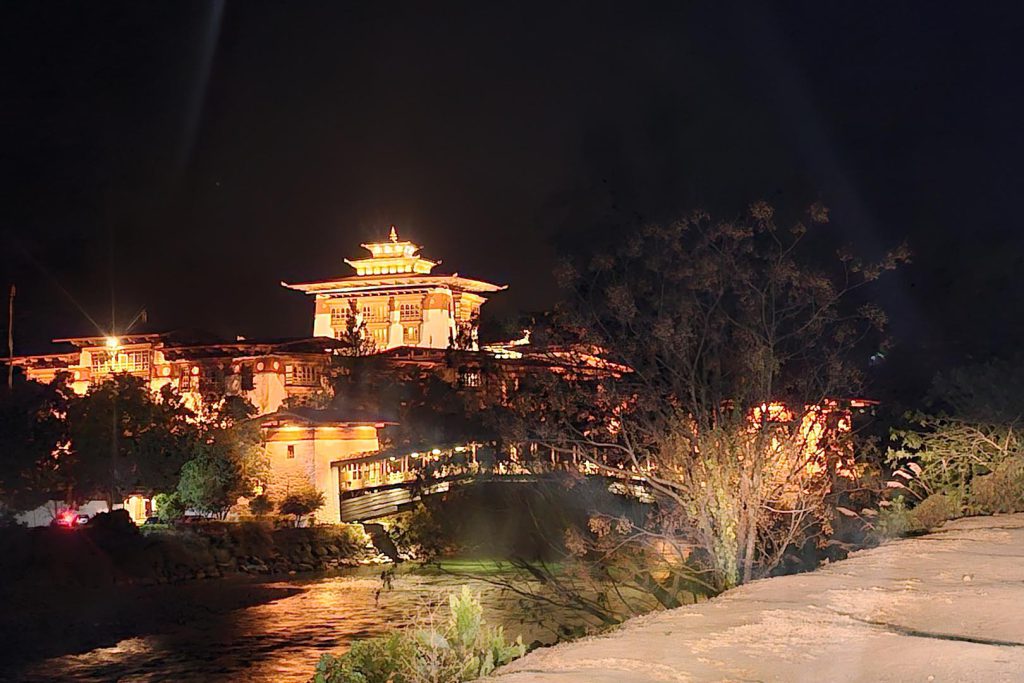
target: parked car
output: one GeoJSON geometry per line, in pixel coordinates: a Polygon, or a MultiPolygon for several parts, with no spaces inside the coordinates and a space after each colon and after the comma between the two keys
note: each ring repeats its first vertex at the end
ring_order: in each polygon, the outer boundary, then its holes
{"type": "Polygon", "coordinates": [[[70,510],[63,510],[54,517],[50,524],[51,527],[66,528],[74,528],[79,525],[79,517],[85,517],[86,521],[88,520],[88,515],[79,515],[76,511],[70,510]]]}

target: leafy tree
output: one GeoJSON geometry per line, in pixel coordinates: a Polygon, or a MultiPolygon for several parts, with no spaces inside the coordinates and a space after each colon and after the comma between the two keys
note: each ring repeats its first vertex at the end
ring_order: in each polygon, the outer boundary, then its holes
{"type": "Polygon", "coordinates": [[[456,333],[450,340],[450,348],[458,350],[476,350],[478,347],[478,337],[477,332],[479,324],[479,313],[474,313],[471,319],[465,323],[460,323],[457,328],[456,333]]]}
{"type": "MultiPolygon", "coordinates": [[[[393,420],[399,424],[388,429],[382,439],[382,447],[407,452],[428,450],[448,444],[461,444],[471,441],[490,442],[500,436],[488,414],[500,400],[500,392],[490,385],[481,387],[470,392],[457,390],[459,374],[467,360],[466,354],[451,350],[444,365],[428,370],[416,367],[395,367],[388,359],[377,356],[342,359],[342,370],[334,381],[334,398],[330,408],[340,413],[370,415],[393,420]]],[[[481,377],[497,377],[499,370],[486,364],[479,366],[481,359],[473,355],[473,371],[479,371],[481,377]]]]}
{"type": "Polygon", "coordinates": [[[62,376],[47,384],[32,381],[18,382],[12,390],[0,392],[0,504],[10,510],[32,509],[55,497],[64,498],[70,483],[70,459],[68,453],[68,434],[66,418],[69,403],[73,397],[62,376]]]}
{"type": "Polygon", "coordinates": [[[1024,357],[1009,359],[992,359],[984,363],[968,365],[937,374],[933,380],[929,393],[930,413],[978,423],[1001,424],[1007,425],[1017,423],[1024,419],[1024,394],[1019,390],[1024,384],[1024,357]]]}
{"type": "Polygon", "coordinates": [[[274,504],[267,495],[261,494],[251,499],[248,504],[250,512],[257,517],[262,517],[272,512],[274,508],[274,504]]]}
{"type": "Polygon", "coordinates": [[[256,408],[244,398],[237,396],[221,396],[212,395],[204,398],[199,414],[200,439],[204,451],[212,456],[231,462],[238,469],[239,477],[236,489],[230,493],[240,496],[249,496],[261,484],[266,482],[270,475],[269,459],[263,448],[259,424],[256,418],[256,408]]]}
{"type": "Polygon", "coordinates": [[[366,324],[362,313],[355,300],[351,299],[348,303],[349,307],[345,322],[345,330],[338,335],[338,339],[347,343],[347,348],[341,351],[343,355],[360,357],[370,355],[376,352],[376,343],[366,324]]]}
{"type": "Polygon", "coordinates": [[[170,493],[160,493],[153,497],[153,502],[157,517],[164,523],[172,523],[183,517],[187,508],[177,491],[170,493]]]}
{"type": "Polygon", "coordinates": [[[69,401],[67,413],[75,494],[77,498],[101,497],[110,504],[124,500],[131,493],[173,489],[180,468],[194,448],[198,435],[193,413],[178,394],[166,386],[158,397],[152,394],[146,381],[128,374],[118,374],[91,387],[85,395],[69,401]]]}
{"type": "Polygon", "coordinates": [[[680,555],[695,557],[710,573],[709,582],[722,589],[773,571],[790,551],[829,533],[832,511],[829,500],[857,470],[840,438],[848,419],[829,399],[851,395],[860,388],[860,361],[877,348],[886,316],[865,300],[866,286],[907,257],[902,249],[868,265],[844,254],[831,263],[817,263],[827,211],[818,205],[788,231],[777,226],[772,207],[759,202],[741,219],[719,222],[700,212],[668,225],[648,225],[625,235],[610,250],[567,262],[557,275],[569,296],[555,320],[550,340],[565,347],[601,353],[630,370],[550,381],[518,396],[524,437],[541,441],[546,447],[587,459],[596,470],[620,478],[641,475],[655,494],[657,515],[631,529],[636,539],[671,547],[680,555]]]}
{"type": "Polygon", "coordinates": [[[203,452],[184,464],[181,471],[177,494],[186,507],[208,515],[224,516],[229,508],[237,501],[242,479],[241,471],[236,463],[215,452],[203,452]]]}
{"type": "Polygon", "coordinates": [[[281,514],[294,515],[294,523],[296,527],[300,526],[303,517],[314,513],[325,504],[324,493],[317,491],[310,487],[310,488],[287,495],[281,502],[278,509],[281,514]]]}
{"type": "Polygon", "coordinates": [[[953,509],[952,514],[1024,511],[1024,438],[1022,427],[1024,404],[1019,388],[1024,380],[1024,362],[1020,359],[1009,361],[995,359],[983,364],[959,368],[937,375],[929,395],[931,411],[908,414],[906,427],[892,430],[892,445],[887,456],[895,471],[889,489],[920,507],[933,498],[952,501],[940,509],[953,509]]]}
{"type": "Polygon", "coordinates": [[[188,507],[210,514],[223,515],[240,497],[252,495],[257,486],[269,478],[269,461],[262,448],[258,423],[252,418],[256,410],[245,400],[236,396],[219,397],[209,395],[203,399],[198,422],[199,431],[192,458],[182,468],[177,490],[182,500],[188,507]]]}

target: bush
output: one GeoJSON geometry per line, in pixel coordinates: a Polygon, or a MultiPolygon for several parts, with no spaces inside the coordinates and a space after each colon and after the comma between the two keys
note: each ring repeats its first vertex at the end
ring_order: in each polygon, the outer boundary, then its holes
{"type": "Polygon", "coordinates": [[[1024,458],[1014,457],[1001,462],[990,474],[975,477],[971,483],[969,506],[972,512],[987,514],[1020,512],[1024,511],[1024,458]]]}
{"type": "Polygon", "coordinates": [[[312,680],[316,683],[407,683],[407,679],[397,672],[400,664],[415,657],[415,650],[410,639],[397,631],[387,636],[357,641],[353,643],[350,650],[340,658],[327,654],[323,655],[317,664],[315,676],[312,680]]]}
{"type": "Polygon", "coordinates": [[[154,496],[153,502],[156,516],[165,524],[170,524],[180,519],[185,513],[186,507],[177,492],[169,493],[160,493],[154,496]]]}
{"type": "Polygon", "coordinates": [[[961,505],[955,497],[945,494],[934,494],[929,496],[915,506],[908,514],[908,518],[910,526],[910,531],[928,531],[936,528],[946,521],[961,516],[961,505]]]}
{"type": "Polygon", "coordinates": [[[883,539],[904,537],[911,529],[911,523],[909,517],[909,512],[903,496],[897,496],[888,507],[880,507],[876,529],[877,533],[883,539]]]}
{"type": "Polygon", "coordinates": [[[347,654],[340,656],[322,655],[311,683],[457,683],[474,680],[492,673],[496,668],[525,654],[526,649],[519,637],[512,643],[507,643],[502,627],[486,627],[479,598],[463,587],[461,594],[449,596],[449,614],[440,626],[433,619],[387,636],[356,642],[347,654]]]}
{"type": "Polygon", "coordinates": [[[181,471],[177,491],[185,506],[203,513],[223,516],[231,505],[237,501],[241,475],[238,465],[230,460],[217,455],[204,453],[186,462],[181,471]]]}
{"type": "Polygon", "coordinates": [[[325,504],[324,494],[311,488],[307,490],[290,494],[283,499],[278,508],[281,514],[290,515],[294,515],[295,519],[295,527],[299,526],[303,517],[313,513],[325,504]]]}
{"type": "Polygon", "coordinates": [[[261,494],[249,500],[248,505],[250,512],[257,517],[261,517],[266,515],[273,511],[274,507],[273,503],[266,494],[261,494]]]}

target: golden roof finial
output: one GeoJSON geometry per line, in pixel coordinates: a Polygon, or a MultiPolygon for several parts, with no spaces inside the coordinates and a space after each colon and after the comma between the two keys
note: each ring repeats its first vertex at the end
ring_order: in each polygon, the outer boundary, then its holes
{"type": "Polygon", "coordinates": [[[392,243],[396,243],[398,240],[398,238],[395,225],[391,225],[390,233],[389,238],[392,243]]]}

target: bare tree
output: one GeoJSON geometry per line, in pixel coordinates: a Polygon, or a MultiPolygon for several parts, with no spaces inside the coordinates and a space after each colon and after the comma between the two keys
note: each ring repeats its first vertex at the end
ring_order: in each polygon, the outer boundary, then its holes
{"type": "Polygon", "coordinates": [[[593,470],[643,486],[655,494],[657,512],[650,520],[618,529],[626,543],[644,542],[707,569],[713,586],[725,588],[770,572],[793,549],[829,532],[832,509],[827,503],[842,478],[852,479],[857,472],[849,443],[849,417],[840,401],[861,388],[859,361],[878,349],[886,316],[867,301],[865,286],[908,257],[902,248],[869,265],[842,253],[822,263],[820,239],[829,214],[822,206],[812,206],[805,219],[787,230],[777,227],[772,206],[759,202],[739,221],[715,221],[701,212],[667,225],[648,225],[623,237],[611,250],[565,263],[557,275],[570,297],[559,310],[551,339],[561,348],[583,349],[589,357],[599,353],[631,370],[624,373],[596,373],[578,381],[555,381],[519,394],[521,437],[541,442],[550,449],[588,461],[593,470]]]}

